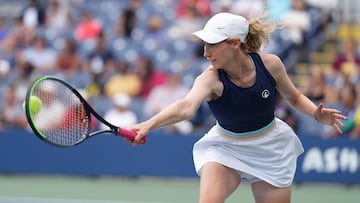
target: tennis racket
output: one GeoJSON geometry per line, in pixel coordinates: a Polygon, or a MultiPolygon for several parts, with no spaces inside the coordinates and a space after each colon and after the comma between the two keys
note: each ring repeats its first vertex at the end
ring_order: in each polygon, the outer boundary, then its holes
{"type": "MultiPolygon", "coordinates": [[[[53,76],[41,76],[34,81],[27,91],[24,107],[28,123],[35,134],[42,140],[52,145],[63,147],[78,145],[87,139],[96,135],[110,133],[127,139],[128,140],[133,141],[136,135],[136,132],[115,126],[107,121],[94,110],[77,90],[68,82],[53,76]],[[110,128],[103,130],[94,130],[92,126],[92,119],[96,119],[110,128]],[[37,101],[39,98],[41,102],[36,104],[32,103],[35,96],[37,101]],[[36,107],[36,112],[33,111],[36,107]]],[[[146,137],[141,142],[146,143],[146,137]]]]}

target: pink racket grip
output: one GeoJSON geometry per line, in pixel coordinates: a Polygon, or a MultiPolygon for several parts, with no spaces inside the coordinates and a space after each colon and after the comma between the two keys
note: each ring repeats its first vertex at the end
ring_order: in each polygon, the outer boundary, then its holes
{"type": "MultiPolygon", "coordinates": [[[[134,141],[135,138],[137,134],[135,131],[127,130],[128,129],[119,128],[118,133],[119,131],[119,135],[130,140],[130,141],[134,141]]],[[[144,144],[146,141],[146,137],[143,137],[141,140],[141,144],[144,144]]]]}

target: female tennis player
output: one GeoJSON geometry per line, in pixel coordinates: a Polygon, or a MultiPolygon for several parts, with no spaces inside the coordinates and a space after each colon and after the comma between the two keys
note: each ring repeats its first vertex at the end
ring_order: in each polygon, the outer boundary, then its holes
{"type": "Polygon", "coordinates": [[[261,45],[267,41],[271,32],[274,28],[273,24],[261,17],[246,19],[244,17],[228,13],[219,13],[210,18],[203,29],[192,33],[204,42],[204,55],[211,65],[198,76],[186,97],[172,104],[151,118],[130,128],[138,132],[133,145],[141,144],[140,139],[147,135],[151,130],[178,122],[192,117],[202,102],[206,100],[217,122],[194,146],[193,151],[194,164],[197,172],[200,176],[200,186],[199,203],[223,203],[227,197],[233,193],[242,180],[250,181],[253,194],[257,203],[289,203],[291,199],[291,187],[295,172],[297,158],[303,151],[302,144],[292,129],[284,122],[274,116],[276,90],[295,108],[321,123],[331,125],[341,132],[342,120],[348,119],[335,109],[325,108],[323,104],[317,106],[301,93],[290,80],[282,62],[277,56],[260,52],[261,45]]]}

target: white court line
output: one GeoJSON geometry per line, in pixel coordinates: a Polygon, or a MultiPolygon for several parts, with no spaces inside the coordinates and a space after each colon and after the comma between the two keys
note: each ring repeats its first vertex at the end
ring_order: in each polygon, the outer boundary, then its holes
{"type": "Polygon", "coordinates": [[[25,198],[5,197],[0,197],[0,203],[161,203],[159,202],[149,202],[129,201],[124,201],[118,200],[120,201],[108,200],[91,200],[71,199],[59,199],[39,198],[25,198]]]}

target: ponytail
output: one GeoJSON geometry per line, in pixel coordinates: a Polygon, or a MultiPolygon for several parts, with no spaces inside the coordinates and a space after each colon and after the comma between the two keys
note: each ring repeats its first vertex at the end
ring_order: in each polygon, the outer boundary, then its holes
{"type": "Polygon", "coordinates": [[[277,24],[273,21],[267,18],[268,17],[266,13],[261,13],[260,15],[254,16],[250,16],[248,20],[249,24],[249,29],[248,34],[244,42],[243,42],[241,48],[242,46],[243,51],[247,53],[251,52],[255,52],[259,51],[262,45],[266,45],[268,44],[271,33],[277,28],[277,24]]]}

